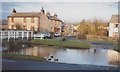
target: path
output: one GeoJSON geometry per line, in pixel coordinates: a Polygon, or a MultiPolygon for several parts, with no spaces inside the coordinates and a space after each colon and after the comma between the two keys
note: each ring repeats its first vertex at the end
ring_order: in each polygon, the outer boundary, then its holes
{"type": "Polygon", "coordinates": [[[43,62],[35,61],[29,61],[23,60],[25,61],[19,60],[15,60],[7,59],[3,59],[2,61],[3,65],[3,67],[2,65],[3,70],[118,70],[118,67],[103,66],[89,65],[85,65],[71,64],[59,63],[51,62],[41,61],[43,62]]]}

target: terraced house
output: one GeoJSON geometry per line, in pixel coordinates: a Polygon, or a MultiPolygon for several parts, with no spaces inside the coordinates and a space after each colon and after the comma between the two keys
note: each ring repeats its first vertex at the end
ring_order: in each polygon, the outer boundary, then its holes
{"type": "Polygon", "coordinates": [[[61,26],[63,22],[62,23],[62,19],[61,21],[57,16],[57,14],[54,14],[54,16],[50,15],[50,12],[45,13],[45,10],[43,8],[43,6],[40,12],[17,12],[14,8],[10,16],[8,16],[8,28],[11,29],[19,29],[30,30],[42,32],[61,32],[61,26]]]}
{"type": "Polygon", "coordinates": [[[114,37],[119,38],[120,34],[119,36],[120,33],[119,30],[120,26],[120,22],[118,18],[118,15],[112,15],[109,26],[109,37],[114,37]]]}

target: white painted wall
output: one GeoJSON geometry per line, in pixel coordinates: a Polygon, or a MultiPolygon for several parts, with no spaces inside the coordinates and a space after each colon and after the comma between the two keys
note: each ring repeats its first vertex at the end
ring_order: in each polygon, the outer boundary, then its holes
{"type": "Polygon", "coordinates": [[[109,37],[112,37],[114,32],[118,32],[118,28],[114,28],[114,24],[118,24],[116,23],[110,23],[109,26],[109,37]]]}

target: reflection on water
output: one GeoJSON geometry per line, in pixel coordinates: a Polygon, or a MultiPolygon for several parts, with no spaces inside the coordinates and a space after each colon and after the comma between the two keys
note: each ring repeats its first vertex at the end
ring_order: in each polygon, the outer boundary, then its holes
{"type": "Polygon", "coordinates": [[[42,46],[38,45],[29,46],[29,47],[26,45],[22,46],[24,45],[16,44],[12,44],[12,46],[8,45],[4,45],[3,49],[4,48],[8,48],[9,49],[2,51],[5,52],[19,54],[26,55],[41,56],[47,59],[52,55],[55,57],[53,58],[58,58],[58,62],[68,63],[81,64],[85,64],[100,65],[110,65],[109,62],[107,52],[109,51],[106,49],[98,49],[95,51],[92,49],[80,50],[82,49],[75,49],[61,48],[57,48],[53,46],[48,46],[50,47],[46,46],[42,46]]]}
{"type": "Polygon", "coordinates": [[[57,48],[52,47],[40,46],[32,46],[34,47],[23,48],[17,52],[21,54],[27,55],[40,56],[47,57],[51,54],[54,53],[56,53],[57,49],[57,48]]]}

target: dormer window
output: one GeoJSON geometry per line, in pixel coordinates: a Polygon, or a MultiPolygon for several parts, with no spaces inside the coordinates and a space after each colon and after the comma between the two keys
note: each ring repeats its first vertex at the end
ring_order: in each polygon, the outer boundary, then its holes
{"type": "Polygon", "coordinates": [[[114,28],[118,28],[118,24],[114,24],[114,28]]]}
{"type": "Polygon", "coordinates": [[[55,12],[54,17],[57,17],[57,14],[55,12]]]}

